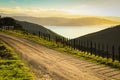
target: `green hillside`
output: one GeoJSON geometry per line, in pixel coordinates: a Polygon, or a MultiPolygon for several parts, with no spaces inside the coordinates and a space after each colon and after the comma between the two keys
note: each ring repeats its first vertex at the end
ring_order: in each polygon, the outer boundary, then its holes
{"type": "Polygon", "coordinates": [[[118,26],[114,26],[110,28],[103,30],[102,30],[98,32],[93,33],[80,37],[76,38],[70,41],[72,41],[72,46],[75,46],[77,48],[79,49],[79,47],[80,49],[79,44],[82,45],[84,51],[88,51],[85,49],[89,49],[90,53],[91,51],[92,50],[94,54],[98,54],[98,56],[106,57],[109,58],[113,58],[113,60],[116,59],[116,60],[120,60],[120,36],[119,38],[120,32],[120,25],[116,25],[118,26]],[[74,44],[73,42],[75,41],[79,41],[80,42],[76,42],[75,45],[74,44]]]}
{"type": "Polygon", "coordinates": [[[0,80],[35,80],[32,75],[29,68],[27,67],[26,66],[18,56],[16,52],[15,54],[15,51],[10,47],[4,43],[0,40],[0,80]]]}
{"type": "Polygon", "coordinates": [[[50,30],[40,25],[33,23],[22,21],[18,21],[18,22],[23,28],[24,29],[33,34],[38,35],[39,35],[39,30],[41,33],[50,34],[51,39],[52,38],[59,37],[63,37],[50,30]]]}
{"type": "Polygon", "coordinates": [[[39,36],[39,32],[40,32],[45,35],[45,34],[49,34],[51,38],[59,37],[63,37],[50,30],[40,25],[28,22],[23,21],[19,21],[14,19],[10,17],[4,17],[0,19],[0,26],[1,24],[0,28],[2,28],[2,26],[14,26],[15,31],[16,30],[19,30],[26,31],[35,35],[39,36]]]}

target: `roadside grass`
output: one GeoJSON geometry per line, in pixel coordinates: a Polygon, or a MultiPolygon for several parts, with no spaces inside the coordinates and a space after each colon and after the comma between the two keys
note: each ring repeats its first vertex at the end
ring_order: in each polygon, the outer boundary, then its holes
{"type": "Polygon", "coordinates": [[[81,59],[89,61],[100,65],[107,66],[118,69],[120,70],[120,62],[116,60],[113,62],[111,58],[108,59],[93,55],[89,55],[91,54],[87,52],[83,52],[79,50],[75,49],[71,48],[73,47],[65,46],[63,48],[63,44],[59,43],[60,44],[57,43],[56,45],[56,42],[54,40],[50,41],[44,40],[43,38],[39,38],[38,36],[33,35],[29,33],[28,34],[24,34],[24,32],[23,31],[13,30],[12,31],[10,30],[8,31],[2,31],[2,33],[4,33],[15,36],[30,40],[31,41],[38,43],[51,49],[53,49],[66,54],[69,55],[76,57],[79,59],[81,59]]]}
{"type": "Polygon", "coordinates": [[[0,40],[0,80],[35,80],[31,72],[30,73],[30,69],[21,61],[23,60],[20,60],[20,59],[13,49],[6,44],[0,40]]]}

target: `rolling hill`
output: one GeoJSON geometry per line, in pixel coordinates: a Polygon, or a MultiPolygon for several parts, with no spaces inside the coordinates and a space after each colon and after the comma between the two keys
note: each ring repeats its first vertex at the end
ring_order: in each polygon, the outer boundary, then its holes
{"type": "Polygon", "coordinates": [[[118,22],[113,20],[97,17],[89,17],[75,18],[69,18],[55,17],[42,17],[38,18],[34,17],[18,16],[13,16],[13,18],[14,18],[21,21],[26,21],[38,24],[50,26],[86,26],[101,25],[109,25],[116,24],[120,24],[120,22],[118,22]]]}
{"type": "MultiPolygon", "coordinates": [[[[29,32],[30,33],[34,34],[39,35],[39,31],[45,34],[50,34],[51,38],[55,38],[57,35],[57,37],[61,37],[61,36],[46,28],[40,25],[28,22],[15,20],[14,18],[8,17],[4,17],[0,19],[0,25],[6,26],[14,26],[14,29],[23,30],[25,30],[29,32]]],[[[0,26],[0,27],[1,27],[2,26],[0,26]]]]}
{"type": "Polygon", "coordinates": [[[21,30],[22,28],[22,26],[14,19],[10,17],[2,17],[4,18],[0,18],[0,28],[3,26],[14,26],[14,29],[18,29],[21,30]]]}
{"type": "Polygon", "coordinates": [[[120,32],[120,25],[118,25],[116,26],[102,30],[98,32],[93,33],[80,37],[75,39],[85,39],[92,40],[98,42],[103,42],[107,44],[115,44],[115,42],[117,46],[118,42],[120,43],[120,36],[119,38],[120,32]]]}
{"type": "Polygon", "coordinates": [[[51,37],[54,38],[57,36],[58,37],[63,37],[54,32],[40,25],[28,22],[22,21],[18,21],[18,22],[23,28],[24,29],[33,34],[39,35],[39,31],[46,34],[50,34],[51,37]]]}
{"type": "MultiPolygon", "coordinates": [[[[119,46],[120,48],[120,36],[119,38],[120,34],[120,25],[116,25],[118,26],[114,26],[110,28],[108,28],[104,30],[102,30],[98,32],[93,33],[80,37],[70,40],[73,42],[74,40],[78,41],[78,40],[84,43],[85,47],[87,44],[89,48],[91,44],[91,40],[94,48],[96,43],[96,47],[97,49],[100,44],[100,48],[102,51],[102,46],[104,46],[104,50],[105,52],[107,48],[106,48],[108,44],[108,52],[111,53],[112,53],[112,46],[116,47],[115,48],[116,57],[118,53],[119,55],[118,48],[119,46]]],[[[78,45],[77,41],[75,45],[78,46],[78,45]]]]}

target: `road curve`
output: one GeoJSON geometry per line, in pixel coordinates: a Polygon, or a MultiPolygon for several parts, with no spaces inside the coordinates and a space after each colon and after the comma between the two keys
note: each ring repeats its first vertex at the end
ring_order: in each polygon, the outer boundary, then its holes
{"type": "MultiPolygon", "coordinates": [[[[101,71],[100,69],[107,70],[113,70],[106,67],[104,67],[93,64],[82,60],[78,59],[75,58],[64,54],[57,51],[52,50],[38,44],[24,39],[7,35],[3,34],[0,34],[0,38],[5,42],[15,49],[15,50],[19,52],[20,56],[30,64],[33,66],[31,67],[38,69],[38,71],[39,73],[39,69],[48,74],[54,79],[57,80],[102,80],[106,79],[107,80],[119,80],[120,75],[116,75],[119,77],[115,78],[110,78],[106,76],[103,76],[102,71],[101,74],[97,74],[98,70],[101,71]]],[[[118,70],[117,72],[119,72],[118,70]]]]}

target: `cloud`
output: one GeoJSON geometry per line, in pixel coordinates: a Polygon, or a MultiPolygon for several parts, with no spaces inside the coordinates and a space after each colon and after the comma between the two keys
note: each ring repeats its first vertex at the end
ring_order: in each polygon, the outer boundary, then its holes
{"type": "Polygon", "coordinates": [[[10,14],[17,15],[19,14],[31,16],[40,17],[44,16],[48,17],[63,16],[68,16],[75,15],[73,16],[88,15],[95,15],[112,16],[120,16],[120,12],[119,10],[120,0],[3,0],[3,2],[0,3],[0,13],[10,14]],[[3,3],[4,2],[4,5],[3,3]]]}
{"type": "Polygon", "coordinates": [[[21,14],[29,16],[40,17],[54,17],[59,16],[64,17],[70,15],[68,13],[61,9],[62,10],[53,9],[49,9],[35,8],[25,8],[17,7],[15,8],[0,8],[0,12],[6,14],[13,14],[18,15],[16,14],[21,14]]]}
{"type": "Polygon", "coordinates": [[[18,1],[16,0],[10,0],[11,3],[16,3],[18,1]]]}
{"type": "MultiPolygon", "coordinates": [[[[100,0],[102,1],[98,0],[97,0],[93,2],[89,2],[94,0],[90,0],[91,1],[86,1],[86,4],[84,1],[84,4],[78,3],[82,5],[73,5],[70,7],[66,7],[68,6],[64,7],[64,6],[59,8],[53,7],[45,8],[41,7],[40,9],[40,6],[33,6],[29,8],[30,7],[24,7],[23,9],[23,6],[19,5],[17,7],[13,8],[4,8],[6,7],[0,8],[0,13],[11,14],[15,15],[19,15],[20,14],[24,16],[24,15],[36,17],[77,17],[83,15],[90,15],[94,16],[93,15],[97,16],[101,15],[99,16],[120,16],[119,5],[120,5],[120,1],[118,0],[105,0],[107,1],[100,0]],[[100,3],[97,3],[98,2],[100,3]]],[[[13,1],[17,1],[15,0],[10,0],[13,1]]],[[[24,1],[28,1],[30,0],[26,0],[24,1]]]]}

